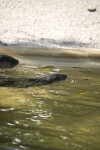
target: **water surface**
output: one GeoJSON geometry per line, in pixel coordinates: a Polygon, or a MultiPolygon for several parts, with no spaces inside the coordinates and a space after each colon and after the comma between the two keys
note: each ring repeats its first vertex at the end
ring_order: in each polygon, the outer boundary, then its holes
{"type": "Polygon", "coordinates": [[[85,63],[71,63],[71,65],[65,60],[61,63],[56,61],[56,65],[52,63],[48,60],[48,62],[35,63],[35,65],[31,62],[26,63],[22,63],[17,67],[11,70],[7,70],[5,75],[1,73],[1,76],[5,77],[11,77],[18,78],[16,77],[24,78],[22,77],[30,78],[42,76],[46,75],[49,73],[62,73],[67,74],[68,78],[67,80],[47,85],[35,86],[26,88],[6,87],[0,87],[0,150],[23,150],[21,149],[30,150],[77,150],[100,150],[100,67],[95,67],[93,63],[85,65],[85,63]]]}

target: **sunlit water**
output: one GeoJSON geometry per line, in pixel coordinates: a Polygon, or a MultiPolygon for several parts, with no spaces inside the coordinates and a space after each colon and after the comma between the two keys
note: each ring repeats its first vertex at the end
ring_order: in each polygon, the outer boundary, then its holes
{"type": "Polygon", "coordinates": [[[43,66],[24,64],[20,65],[14,69],[6,71],[6,75],[1,74],[1,76],[18,77],[22,78],[25,77],[30,78],[42,76],[46,75],[49,73],[62,73],[67,74],[68,78],[67,80],[53,83],[48,85],[35,86],[26,88],[6,87],[0,87],[0,150],[53,150],[100,150],[100,68],[82,67],[75,66],[73,62],[73,65],[69,67],[65,65],[63,66],[43,66]]]}

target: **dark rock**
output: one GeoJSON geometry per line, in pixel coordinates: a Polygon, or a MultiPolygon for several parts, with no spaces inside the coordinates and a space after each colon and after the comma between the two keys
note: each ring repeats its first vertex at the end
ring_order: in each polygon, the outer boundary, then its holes
{"type": "Polygon", "coordinates": [[[0,55],[0,69],[3,68],[12,68],[16,66],[17,64],[18,66],[19,61],[12,57],[7,55],[0,55]]]}
{"type": "Polygon", "coordinates": [[[2,42],[1,40],[0,42],[0,46],[7,46],[7,44],[2,42]]]}

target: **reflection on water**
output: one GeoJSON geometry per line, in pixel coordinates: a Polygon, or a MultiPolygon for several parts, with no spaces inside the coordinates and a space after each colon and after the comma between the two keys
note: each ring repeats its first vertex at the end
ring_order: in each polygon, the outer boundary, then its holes
{"type": "Polygon", "coordinates": [[[47,66],[39,68],[25,65],[23,65],[9,71],[5,76],[16,77],[25,77],[29,78],[42,76],[47,74],[50,72],[54,72],[63,73],[68,75],[68,80],[63,81],[54,83],[53,84],[37,86],[25,88],[4,87],[0,87],[0,149],[5,150],[23,150],[21,149],[30,150],[73,150],[77,149],[78,150],[99,150],[100,148],[100,96],[100,69],[71,67],[70,68],[62,67],[47,66]]]}

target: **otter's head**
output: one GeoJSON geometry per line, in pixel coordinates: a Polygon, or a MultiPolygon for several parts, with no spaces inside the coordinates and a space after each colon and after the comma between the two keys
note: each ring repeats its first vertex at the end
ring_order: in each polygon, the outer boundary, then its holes
{"type": "Polygon", "coordinates": [[[52,83],[52,82],[66,80],[67,79],[67,75],[63,74],[49,74],[48,76],[40,78],[40,81],[47,83],[52,83]]]}
{"type": "Polygon", "coordinates": [[[52,74],[50,75],[53,80],[56,81],[66,80],[67,79],[67,75],[63,74],[52,74]]]}

